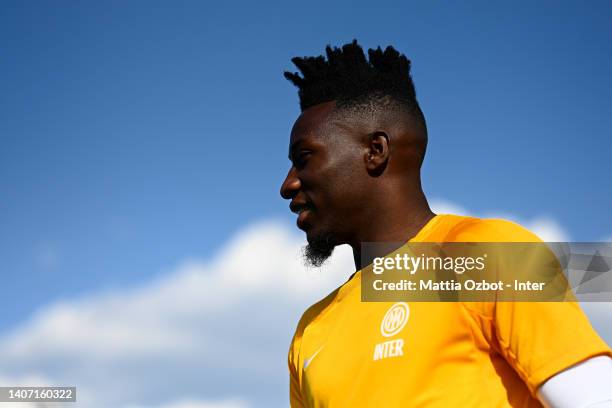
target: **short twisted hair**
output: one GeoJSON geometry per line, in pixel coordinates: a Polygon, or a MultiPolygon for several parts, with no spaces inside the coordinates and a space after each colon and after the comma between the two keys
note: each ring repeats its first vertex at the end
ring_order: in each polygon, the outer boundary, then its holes
{"type": "Polygon", "coordinates": [[[295,57],[291,60],[301,72],[302,76],[297,72],[284,72],[284,76],[297,87],[302,112],[310,107],[324,102],[335,101],[339,107],[367,106],[371,109],[390,108],[389,97],[394,107],[411,114],[412,118],[426,131],[425,119],[417,101],[414,85],[410,74],[411,62],[391,46],[386,47],[384,51],[380,48],[368,49],[368,60],[361,46],[355,40],[338,48],[327,45],[326,50],[327,59],[322,55],[315,57],[295,57]]]}

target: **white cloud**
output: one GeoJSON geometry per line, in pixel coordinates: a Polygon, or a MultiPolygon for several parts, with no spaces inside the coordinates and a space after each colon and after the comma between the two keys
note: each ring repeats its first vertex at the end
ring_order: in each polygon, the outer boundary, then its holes
{"type": "Polygon", "coordinates": [[[11,332],[0,336],[0,376],[16,379],[24,373],[36,373],[47,379],[47,384],[77,385],[79,406],[158,406],[157,401],[179,400],[167,406],[246,407],[245,401],[234,397],[250,398],[258,393],[260,387],[276,395],[253,398],[255,406],[286,406],[286,352],[293,330],[303,309],[343,282],[353,270],[352,255],[348,247],[340,247],[329,264],[320,270],[305,270],[300,257],[302,238],[285,225],[275,222],[266,222],[251,226],[238,234],[209,262],[193,260],[184,262],[173,271],[140,287],[107,293],[102,293],[48,305],[11,332]],[[181,401],[183,395],[197,395],[198,399],[181,401]]]}
{"type": "MultiPolygon", "coordinates": [[[[77,385],[78,407],[227,408],[287,406],[286,351],[297,320],[306,306],[321,298],[344,281],[354,269],[350,247],[339,247],[331,262],[320,270],[308,270],[302,266],[300,255],[303,237],[292,228],[279,222],[263,222],[246,228],[232,239],[210,261],[187,260],[163,276],[138,287],[113,292],[99,293],[48,305],[10,332],[0,335],[0,383],[7,385],[77,385]]],[[[609,343],[612,339],[612,329],[609,323],[612,312],[609,305],[595,306],[585,306],[594,324],[609,343]]],[[[563,238],[565,233],[552,219],[537,218],[524,224],[548,238],[563,238]]],[[[434,206],[438,212],[469,213],[447,201],[434,206]]]]}
{"type": "Polygon", "coordinates": [[[77,351],[85,354],[91,359],[105,359],[111,357],[145,357],[151,354],[193,351],[201,346],[193,332],[195,323],[205,315],[216,315],[255,296],[272,296],[281,301],[313,301],[324,286],[330,290],[339,283],[337,271],[351,271],[352,261],[346,247],[341,247],[330,266],[317,271],[306,271],[302,265],[299,255],[302,242],[284,226],[276,223],[263,223],[249,227],[234,237],[215,259],[208,263],[193,260],[185,262],[174,271],[142,287],[53,304],[43,309],[30,321],[11,334],[4,337],[0,343],[9,355],[22,361],[42,353],[57,355],[69,355],[77,351]]]}
{"type": "Polygon", "coordinates": [[[435,199],[430,201],[430,207],[434,213],[439,214],[444,214],[467,215],[473,215],[464,208],[454,203],[445,200],[439,199],[435,199]]]}
{"type": "Polygon", "coordinates": [[[570,241],[569,233],[558,223],[550,217],[542,216],[528,221],[524,226],[537,235],[545,242],[566,242],[570,241]]]}

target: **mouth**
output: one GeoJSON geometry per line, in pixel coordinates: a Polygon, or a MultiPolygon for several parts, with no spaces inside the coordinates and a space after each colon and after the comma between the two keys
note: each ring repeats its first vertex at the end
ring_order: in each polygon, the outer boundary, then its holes
{"type": "Polygon", "coordinates": [[[308,224],[307,220],[312,211],[313,207],[309,204],[303,203],[291,203],[290,208],[292,212],[298,215],[297,222],[297,227],[305,231],[307,227],[308,229],[308,224]]]}

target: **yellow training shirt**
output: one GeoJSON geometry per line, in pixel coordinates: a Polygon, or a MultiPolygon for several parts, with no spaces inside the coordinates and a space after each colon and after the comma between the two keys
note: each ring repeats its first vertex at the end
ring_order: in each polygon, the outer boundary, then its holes
{"type": "MultiPolygon", "coordinates": [[[[448,303],[418,302],[360,302],[360,283],[362,271],[357,271],[351,279],[305,312],[298,325],[289,350],[290,400],[292,407],[542,407],[535,396],[537,388],[550,377],[575,364],[591,357],[604,354],[612,356],[610,349],[594,331],[577,303],[515,302],[448,303]],[[381,324],[388,312],[402,321],[384,336],[381,324]]],[[[538,238],[527,230],[509,221],[437,214],[410,242],[539,242],[538,238]]]]}

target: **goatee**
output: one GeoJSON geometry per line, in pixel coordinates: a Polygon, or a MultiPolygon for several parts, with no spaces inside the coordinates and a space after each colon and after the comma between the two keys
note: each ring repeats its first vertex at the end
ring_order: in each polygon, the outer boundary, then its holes
{"type": "Polygon", "coordinates": [[[308,267],[321,267],[332,254],[334,249],[338,245],[332,234],[325,233],[314,236],[308,238],[308,244],[303,249],[303,256],[304,264],[308,267]]]}

